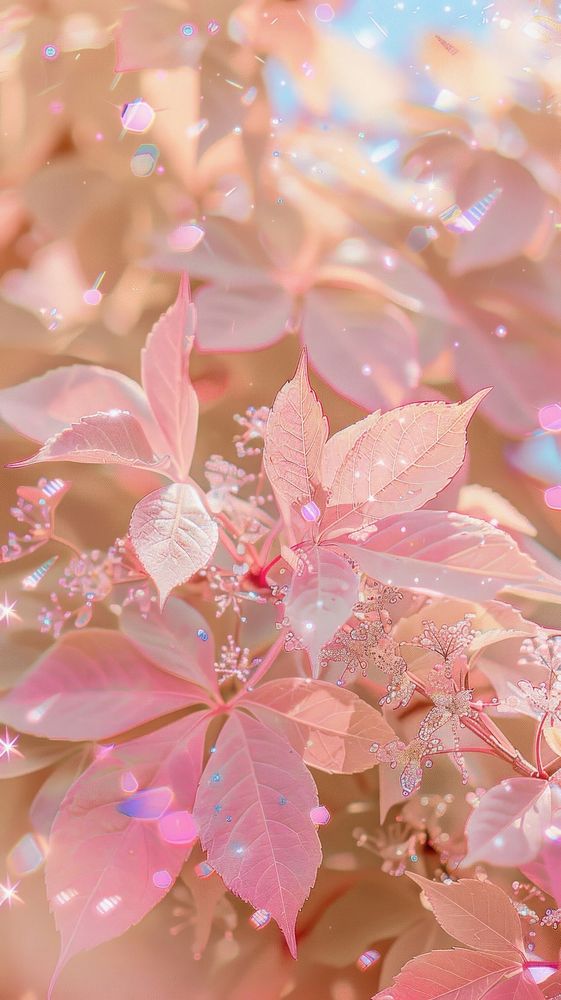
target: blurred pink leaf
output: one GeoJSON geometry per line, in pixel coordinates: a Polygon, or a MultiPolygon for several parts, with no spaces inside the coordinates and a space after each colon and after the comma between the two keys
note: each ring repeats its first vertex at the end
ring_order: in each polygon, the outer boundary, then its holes
{"type": "Polygon", "coordinates": [[[156,665],[176,676],[198,685],[207,690],[219,691],[214,667],[215,647],[213,635],[205,620],[197,610],[178,598],[170,597],[161,612],[152,605],[148,616],[143,615],[136,604],[131,604],[124,608],[119,620],[121,630],[140,652],[156,665]]]}
{"type": "Polygon", "coordinates": [[[54,768],[37,792],[29,808],[29,818],[35,832],[48,839],[53,824],[61,804],[68,790],[81,774],[87,761],[91,760],[91,747],[87,745],[79,746],[54,768]]]}
{"type": "Polygon", "coordinates": [[[542,984],[541,988],[546,999],[547,1000],[559,1000],[559,996],[561,995],[561,972],[556,972],[542,984]]]}
{"type": "Polygon", "coordinates": [[[141,425],[136,418],[126,411],[115,410],[104,413],[98,412],[90,416],[86,416],[48,439],[36,454],[25,460],[11,464],[11,467],[21,467],[44,461],[70,461],[93,464],[119,464],[142,468],[162,466],[162,458],[155,455],[141,425]]]}
{"type": "Polygon", "coordinates": [[[200,878],[196,873],[192,858],[188,864],[184,866],[181,872],[181,880],[189,892],[191,896],[195,911],[192,921],[192,932],[193,936],[191,946],[193,954],[199,956],[203,954],[210,938],[214,919],[218,905],[226,893],[226,887],[218,874],[214,873],[209,878],[200,878]]]}
{"type": "Polygon", "coordinates": [[[228,289],[213,285],[209,285],[199,290],[195,297],[198,319],[197,346],[203,351],[239,351],[260,349],[269,346],[282,338],[291,313],[292,301],[288,293],[274,284],[264,280],[250,286],[234,286],[228,289]]]}
{"type": "Polygon", "coordinates": [[[127,411],[138,420],[150,440],[156,445],[152,433],[155,429],[154,421],[141,388],[131,379],[121,373],[94,365],[76,365],[54,369],[26,382],[0,390],[0,416],[15,430],[39,442],[45,441],[79,420],[86,413],[104,412],[114,409],[127,411]]]}
{"type": "Polygon", "coordinates": [[[359,579],[348,561],[331,550],[317,546],[299,554],[297,568],[294,572],[285,602],[286,615],[292,628],[309,653],[314,677],[319,673],[319,654],[322,646],[331,640],[339,627],[347,621],[359,597],[359,579]]]}
{"type": "Polygon", "coordinates": [[[229,889],[257,908],[263,908],[275,919],[285,936],[292,955],[296,958],[295,919],[314,882],[321,859],[321,846],[309,811],[318,804],[317,792],[312,778],[299,757],[285,740],[256,720],[242,713],[229,717],[219,736],[213,753],[201,779],[194,810],[200,829],[201,845],[207,850],[209,862],[221,876],[229,889]]]}
{"type": "Polygon", "coordinates": [[[199,406],[197,397],[189,376],[189,358],[193,342],[196,320],[194,307],[190,300],[188,279],[183,274],[175,303],[159,318],[149,335],[141,353],[142,371],[142,382],[148,400],[176,466],[179,478],[184,478],[189,472],[196,440],[199,406]]]}
{"type": "Polygon", "coordinates": [[[165,3],[145,3],[123,10],[116,31],[116,56],[115,73],[121,73],[146,69],[169,69],[185,65],[198,66],[204,43],[199,34],[195,31],[189,36],[181,31],[187,12],[165,3]]]}
{"type": "Polygon", "coordinates": [[[505,956],[474,952],[459,948],[448,951],[435,951],[414,959],[406,964],[390,988],[382,989],[372,1000],[480,1000],[488,995],[488,991],[503,978],[504,974],[515,970],[517,965],[505,956]]]}
{"type": "Polygon", "coordinates": [[[321,377],[339,393],[367,409],[400,405],[409,389],[417,385],[419,373],[416,331],[411,319],[398,308],[360,290],[319,287],[310,291],[306,296],[302,322],[302,336],[308,350],[311,364],[321,377]]]}
{"type": "Polygon", "coordinates": [[[485,793],[466,824],[466,834],[468,846],[468,853],[462,864],[467,867],[483,860],[501,866],[517,866],[527,864],[537,856],[547,827],[551,824],[554,809],[561,809],[561,792],[549,782],[541,779],[516,777],[502,782],[485,793]]]}
{"type": "Polygon", "coordinates": [[[104,739],[204,699],[200,689],[156,668],[123,636],[114,631],[91,628],[81,632],[67,634],[45,653],[24,677],[0,702],[0,720],[31,734],[50,738],[81,741],[104,739]]]}
{"type": "Polygon", "coordinates": [[[60,971],[73,955],[118,936],[138,921],[163,898],[175,880],[190,850],[190,845],[168,843],[161,838],[157,823],[129,817],[116,808],[126,796],[122,786],[123,775],[131,771],[141,789],[167,787],[173,795],[173,809],[191,810],[202,766],[206,714],[195,713],[153,733],[122,744],[94,762],[69,790],[53,827],[46,870],[47,892],[62,941],[60,958],[51,983],[50,997],[60,971]]]}
{"type": "Polygon", "coordinates": [[[159,591],[161,607],[173,588],[185,582],[206,565],[215,550],[218,539],[218,526],[205,509],[196,489],[192,485],[175,483],[150,493],[137,504],[133,511],[130,524],[130,536],[136,553],[146,571],[153,579],[159,591]]]}
{"type": "Polygon", "coordinates": [[[322,452],[328,433],[328,426],[320,403],[310,385],[307,373],[306,355],[304,351],[301,357],[294,378],[287,382],[279,392],[273,405],[267,425],[264,450],[264,463],[268,478],[278,497],[290,504],[297,502],[304,504],[312,499],[314,488],[319,482],[322,452]]]}
{"type": "Polygon", "coordinates": [[[530,557],[520,551],[511,536],[487,523],[464,515],[428,510],[423,510],[384,519],[377,524],[375,533],[362,545],[353,545],[348,539],[338,546],[360,565],[361,569],[372,577],[395,586],[436,592],[469,600],[481,601],[493,597],[504,588],[528,584],[529,589],[559,593],[561,582],[544,575],[530,557]]]}
{"type": "Polygon", "coordinates": [[[462,943],[479,951],[504,952],[515,961],[522,961],[524,955],[524,941],[520,919],[509,898],[498,886],[474,879],[464,879],[450,884],[435,882],[413,873],[408,873],[410,878],[419,885],[430,905],[435,917],[444,931],[462,943]]]}
{"type": "Polygon", "coordinates": [[[286,678],[265,683],[246,695],[243,703],[267,725],[285,737],[308,765],[330,773],[353,773],[370,769],[376,762],[370,750],[373,741],[381,745],[395,739],[395,735],[380,713],[348,689],[320,681],[309,681],[299,678],[286,678]]]}
{"type": "Polygon", "coordinates": [[[386,516],[418,509],[447,485],[461,466],[465,455],[467,425],[484,392],[461,404],[448,404],[440,402],[410,404],[382,415],[356,442],[335,476],[322,531],[329,537],[386,516]]]}
{"type": "Polygon", "coordinates": [[[555,821],[552,827],[546,832],[538,854],[534,859],[522,866],[523,873],[533,882],[547,893],[552,896],[559,908],[561,904],[561,830],[555,821]]]}

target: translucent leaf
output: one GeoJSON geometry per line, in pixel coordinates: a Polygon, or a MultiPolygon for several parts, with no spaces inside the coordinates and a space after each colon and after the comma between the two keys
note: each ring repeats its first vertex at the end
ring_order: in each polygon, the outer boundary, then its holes
{"type": "Polygon", "coordinates": [[[551,824],[554,805],[561,808],[561,793],[548,782],[540,779],[515,777],[502,782],[485,793],[466,824],[466,834],[468,846],[468,853],[462,864],[467,867],[483,860],[501,866],[519,866],[533,860],[539,852],[546,830],[551,824]]]}
{"type": "Polygon", "coordinates": [[[82,418],[48,439],[38,452],[29,458],[20,462],[12,463],[11,467],[21,467],[45,461],[69,461],[92,464],[116,464],[144,468],[162,465],[162,458],[156,456],[140,424],[135,417],[126,411],[116,410],[105,413],[99,412],[82,418]]]}

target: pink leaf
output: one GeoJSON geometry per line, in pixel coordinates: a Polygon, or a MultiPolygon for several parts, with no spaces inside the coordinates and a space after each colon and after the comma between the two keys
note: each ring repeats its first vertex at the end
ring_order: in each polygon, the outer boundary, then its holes
{"type": "Polygon", "coordinates": [[[326,533],[331,536],[387,516],[417,509],[438,494],[450,481],[462,464],[466,448],[466,428],[472,414],[485,393],[481,392],[463,404],[448,404],[443,402],[415,403],[385,413],[357,441],[341,466],[332,484],[329,505],[324,522],[326,533]]]}
{"type": "Polygon", "coordinates": [[[201,844],[208,852],[209,863],[217,870],[230,890],[257,908],[264,908],[278,923],[286,938],[292,955],[296,956],[295,919],[313,884],[321,858],[320,843],[309,813],[319,803],[314,782],[299,757],[287,742],[257,721],[244,714],[230,716],[220,734],[216,746],[202,777],[195,804],[195,816],[199,824],[201,844]]]}
{"type": "Polygon", "coordinates": [[[61,804],[69,788],[78,778],[91,758],[91,748],[86,745],[79,746],[72,752],[52,771],[44,782],[35,796],[29,808],[29,819],[34,830],[48,840],[51,829],[61,804]]]}
{"type": "Polygon", "coordinates": [[[500,981],[506,973],[514,971],[518,966],[505,956],[498,954],[477,953],[463,949],[454,949],[449,951],[435,951],[414,959],[406,964],[390,988],[383,989],[373,1000],[481,1000],[492,987],[500,981]]]}
{"type": "Polygon", "coordinates": [[[133,380],[118,372],[93,365],[76,365],[57,368],[21,384],[0,390],[0,416],[17,431],[39,442],[43,442],[64,430],[70,424],[78,422],[83,415],[117,409],[129,412],[142,425],[147,436],[157,448],[161,443],[153,438],[157,429],[141,388],[133,380]]]}
{"type": "Polygon", "coordinates": [[[264,281],[256,285],[227,288],[210,285],[198,291],[196,297],[198,320],[197,346],[203,351],[243,351],[264,348],[282,339],[291,312],[292,301],[288,293],[272,283],[264,281]]]}
{"type": "Polygon", "coordinates": [[[438,922],[446,933],[462,943],[480,951],[507,952],[515,962],[523,960],[524,950],[523,934],[520,919],[509,898],[498,886],[474,879],[465,879],[449,884],[433,882],[421,876],[409,873],[410,878],[420,886],[438,922]]]}
{"type": "Polygon", "coordinates": [[[121,630],[141,653],[162,669],[211,691],[218,692],[218,686],[214,669],[215,649],[213,636],[206,622],[197,610],[178,598],[170,597],[162,611],[158,611],[152,606],[147,617],[142,614],[136,605],[132,604],[124,608],[119,620],[121,630]]]}
{"type": "Polygon", "coordinates": [[[359,580],[348,561],[330,550],[316,546],[308,551],[299,554],[297,569],[294,573],[285,602],[286,614],[292,628],[309,653],[314,676],[319,674],[318,658],[322,646],[331,640],[336,631],[350,617],[354,605],[358,600],[359,580]]]}
{"type": "Polygon", "coordinates": [[[346,457],[361,436],[371,429],[380,418],[380,410],[370,414],[361,420],[344,428],[335,434],[326,442],[323,454],[321,480],[323,486],[327,489],[331,487],[336,474],[344,462],[346,457]]]}
{"type": "Polygon", "coordinates": [[[126,797],[122,784],[124,775],[133,774],[139,788],[167,787],[173,795],[173,809],[191,810],[201,770],[206,716],[202,713],[195,713],[155,732],[121,745],[94,762],[71,788],[65,798],[53,828],[46,871],[48,896],[62,940],[61,953],[51,987],[63,966],[75,954],[118,936],[138,921],[161,900],[175,880],[190,850],[190,845],[168,843],[161,838],[157,822],[140,820],[124,815],[117,807],[126,797]]]}
{"type": "Polygon", "coordinates": [[[558,907],[561,907],[561,829],[557,824],[559,819],[555,818],[551,827],[546,828],[541,846],[537,855],[532,861],[523,865],[522,870],[527,877],[544,891],[553,897],[558,907]]]}
{"type": "Polygon", "coordinates": [[[307,373],[306,356],[303,352],[294,378],[285,384],[276,397],[267,425],[264,450],[264,462],[267,475],[277,496],[289,504],[298,501],[303,505],[312,499],[314,488],[319,482],[322,453],[328,432],[327,422],[320,403],[310,385],[307,373]]]}
{"type": "Polygon", "coordinates": [[[339,547],[360,564],[361,569],[375,579],[397,586],[437,592],[469,600],[481,601],[493,597],[504,588],[525,584],[558,592],[561,583],[544,575],[530,557],[520,551],[511,536],[487,523],[459,514],[424,510],[385,519],[377,524],[377,530],[364,545],[353,545],[347,540],[339,547]]]}
{"type": "Polygon", "coordinates": [[[186,36],[181,30],[184,19],[181,11],[160,3],[140,4],[128,9],[124,9],[116,30],[116,58],[115,73],[121,73],[143,69],[169,69],[184,65],[198,66],[204,43],[199,35],[186,36]]]}
{"type": "Polygon", "coordinates": [[[462,864],[467,867],[484,860],[494,864],[506,866],[526,864],[538,855],[546,828],[551,824],[553,808],[561,808],[561,792],[547,781],[539,779],[516,777],[503,782],[486,792],[467,822],[466,833],[468,844],[468,853],[462,864]]]}
{"type": "Polygon", "coordinates": [[[133,510],[129,530],[134,549],[146,571],[151,575],[159,590],[161,607],[173,588],[185,582],[206,565],[213,553],[218,540],[218,526],[205,509],[196,489],[192,485],[175,483],[151,493],[140,501],[133,510]]]}
{"type": "Polygon", "coordinates": [[[531,976],[530,971],[524,971],[513,977],[508,978],[501,982],[496,986],[485,996],[485,1000],[543,1000],[544,995],[531,976]]]}
{"type": "Polygon", "coordinates": [[[156,467],[162,465],[162,459],[156,456],[140,424],[134,416],[124,410],[115,410],[104,413],[99,412],[82,418],[47,440],[37,453],[25,460],[11,464],[11,467],[21,467],[44,461],[71,461],[92,464],[119,464],[138,467],[156,467]]]}
{"type": "Polygon", "coordinates": [[[158,320],[149,335],[142,353],[142,382],[149,402],[177,468],[180,479],[184,478],[189,472],[196,440],[199,406],[197,397],[189,376],[189,359],[195,332],[195,310],[191,302],[187,277],[183,274],[176,301],[158,320]]]}
{"type": "Polygon", "coordinates": [[[339,393],[368,410],[399,405],[408,391],[418,383],[419,370],[415,325],[407,315],[395,306],[381,303],[379,297],[355,288],[349,289],[320,287],[309,292],[305,299],[302,323],[302,337],[308,349],[310,363],[323,379],[339,393]]]}
{"type": "Polygon", "coordinates": [[[395,735],[380,713],[348,689],[319,681],[310,682],[299,678],[287,678],[266,683],[245,695],[243,703],[266,724],[285,737],[308,765],[330,773],[354,773],[371,768],[376,762],[370,749],[373,742],[382,745],[395,739],[395,735]]]}
{"type": "Polygon", "coordinates": [[[25,732],[54,739],[77,740],[94,740],[103,739],[202,700],[201,690],[157,669],[123,636],[114,631],[92,628],[78,633],[69,633],[44,654],[18,685],[0,701],[0,720],[25,732]]]}
{"type": "Polygon", "coordinates": [[[561,972],[557,972],[545,981],[542,986],[543,994],[547,1000],[558,1000],[561,995],[561,972]]]}

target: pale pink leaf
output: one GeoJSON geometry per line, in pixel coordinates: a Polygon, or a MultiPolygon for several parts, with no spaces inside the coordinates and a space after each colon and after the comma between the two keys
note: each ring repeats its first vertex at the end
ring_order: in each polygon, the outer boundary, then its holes
{"type": "Polygon", "coordinates": [[[395,586],[441,593],[454,597],[479,601],[491,598],[504,589],[522,585],[558,594],[561,583],[543,574],[531,558],[521,551],[511,536],[487,523],[460,514],[423,510],[381,520],[374,534],[363,544],[354,544],[347,539],[338,546],[359,564],[361,569],[375,579],[395,586]]]}
{"type": "Polygon", "coordinates": [[[109,737],[158,717],[204,700],[201,689],[158,669],[148,660],[123,636],[114,631],[93,628],[67,634],[46,652],[23,678],[0,702],[0,720],[30,734],[65,740],[97,740],[109,737]]]}
{"type": "Polygon", "coordinates": [[[457,505],[454,509],[460,513],[464,513],[502,527],[507,530],[524,534],[532,537],[536,537],[537,531],[533,524],[505,498],[488,487],[481,486],[472,482],[461,487],[457,505]]]}
{"type": "Polygon", "coordinates": [[[487,791],[468,820],[466,827],[468,853],[461,865],[467,867],[484,860],[496,865],[517,866],[530,862],[537,856],[546,830],[551,824],[553,808],[561,808],[561,792],[549,782],[543,779],[515,777],[504,781],[487,791]]]}
{"type": "Polygon", "coordinates": [[[69,788],[78,778],[85,767],[91,760],[91,746],[86,744],[75,749],[52,771],[44,782],[35,796],[29,808],[29,819],[34,830],[42,836],[48,839],[53,824],[61,804],[69,788]]]}
{"type": "Polygon", "coordinates": [[[372,1000],[481,1000],[507,973],[515,971],[518,965],[504,955],[470,951],[460,948],[447,951],[435,951],[412,960],[406,964],[394,981],[391,987],[382,989],[372,1000]]]}
{"type": "Polygon", "coordinates": [[[64,965],[75,954],[118,936],[138,921],[161,900],[175,880],[190,850],[190,845],[170,843],[161,838],[157,822],[129,817],[117,808],[128,797],[123,788],[123,778],[132,775],[140,790],[165,786],[173,795],[173,810],[191,810],[201,771],[206,717],[203,713],[195,713],[155,732],[120,745],[97,759],[68,791],[53,827],[46,870],[46,881],[49,900],[62,941],[61,953],[51,988],[64,965]]]}
{"type": "MultiPolygon", "coordinates": [[[[209,878],[200,878],[196,871],[193,855],[181,871],[181,881],[189,892],[195,912],[191,934],[192,934],[190,945],[193,955],[199,957],[204,953],[212,931],[215,916],[219,917],[219,904],[227,892],[226,887],[216,872],[209,878]]],[[[198,847],[196,851],[201,861],[205,857],[198,847]]]]}
{"type": "Polygon", "coordinates": [[[282,339],[291,312],[292,301],[287,292],[272,283],[264,281],[256,285],[227,288],[210,285],[198,291],[195,298],[198,317],[197,345],[201,351],[243,351],[264,348],[282,339]]]}
{"type": "MultiPolygon", "coordinates": [[[[47,741],[25,734],[18,733],[16,747],[18,754],[4,754],[0,759],[0,779],[11,778],[36,772],[51,767],[69,754],[70,750],[67,743],[51,740],[47,741]]],[[[9,731],[9,739],[13,739],[17,735],[9,731]]],[[[0,717],[2,713],[1,708],[2,702],[0,699],[0,717]]],[[[2,730],[1,734],[5,739],[5,731],[2,730]]]]}
{"type": "Polygon", "coordinates": [[[537,855],[533,860],[523,865],[521,869],[527,877],[544,891],[553,897],[558,907],[561,907],[561,828],[558,824],[559,818],[555,817],[551,826],[546,828],[541,846],[537,855]]]}
{"type": "Polygon", "coordinates": [[[118,464],[143,468],[161,466],[166,459],[156,456],[138,420],[127,411],[113,410],[106,413],[99,412],[82,418],[47,440],[37,453],[25,460],[11,464],[11,467],[21,467],[45,461],[70,461],[89,464],[118,464]]]}
{"type": "Polygon", "coordinates": [[[371,750],[372,743],[383,745],[395,739],[395,734],[379,712],[348,689],[320,681],[309,681],[299,678],[285,678],[260,685],[253,691],[245,695],[244,704],[266,724],[285,737],[308,765],[330,773],[353,773],[369,769],[376,763],[371,750]]]}
{"type": "Polygon", "coordinates": [[[416,329],[409,316],[396,307],[380,301],[379,297],[357,288],[349,289],[319,287],[306,294],[302,320],[302,338],[308,350],[310,363],[320,376],[340,394],[369,410],[400,405],[408,391],[418,383],[419,371],[416,329]]]}
{"type": "Polygon", "coordinates": [[[480,951],[503,952],[510,954],[515,962],[523,960],[524,950],[523,932],[520,919],[509,898],[503,890],[489,882],[484,882],[474,879],[463,879],[453,883],[434,882],[413,873],[408,873],[410,878],[419,885],[430,905],[435,917],[445,932],[463,944],[480,951]]]}
{"type": "Polygon", "coordinates": [[[266,472],[275,492],[279,498],[289,504],[299,501],[303,504],[310,500],[319,481],[323,448],[328,434],[327,421],[316,395],[309,383],[305,353],[303,353],[293,379],[286,383],[277,395],[267,423],[264,450],[264,463],[266,472]]]}
{"type": "Polygon", "coordinates": [[[206,565],[215,550],[218,539],[218,526],[206,511],[196,489],[192,485],[175,483],[151,493],[142,499],[133,510],[129,529],[132,543],[136,553],[146,571],[151,575],[159,590],[161,607],[173,588],[185,582],[206,565]]]}
{"type": "Polygon", "coordinates": [[[364,418],[344,428],[335,434],[326,442],[323,453],[321,480],[322,485],[327,489],[331,487],[336,474],[343,463],[347,455],[361,436],[371,429],[381,416],[379,410],[370,414],[364,418]]]}
{"type": "Polygon", "coordinates": [[[215,649],[213,634],[202,615],[194,608],[178,598],[170,597],[161,611],[152,606],[147,616],[141,613],[137,605],[131,604],[124,608],[119,620],[121,630],[141,653],[162,669],[211,691],[218,692],[218,686],[214,669],[215,649]]]}
{"type": "Polygon", "coordinates": [[[42,443],[79,420],[84,415],[116,409],[126,411],[136,418],[155,447],[161,448],[161,442],[153,439],[157,429],[143,392],[138,384],[121,373],[94,365],[75,364],[67,367],[56,368],[26,382],[0,390],[0,415],[9,425],[22,434],[42,443]]]}
{"type": "Polygon", "coordinates": [[[319,656],[321,647],[330,641],[339,627],[347,621],[358,599],[359,589],[359,579],[348,561],[330,549],[315,546],[309,550],[300,552],[297,565],[285,601],[286,614],[290,625],[309,653],[314,676],[319,674],[319,656]]]}
{"type": "Polygon", "coordinates": [[[530,971],[526,970],[513,977],[508,978],[501,982],[496,986],[486,995],[485,1000],[544,1000],[544,994],[533,979],[531,975],[530,971]]]}
{"type": "Polygon", "coordinates": [[[560,1000],[561,994],[561,972],[556,972],[544,982],[543,981],[542,988],[543,994],[546,1000],[560,1000]]]}
{"type": "Polygon", "coordinates": [[[117,26],[115,39],[116,51],[115,73],[121,73],[146,69],[169,69],[180,66],[198,66],[204,45],[204,39],[195,31],[190,37],[180,30],[185,20],[184,14],[180,9],[159,3],[137,5],[124,10],[117,26]]]}
{"type": "Polygon", "coordinates": [[[197,396],[189,376],[189,359],[194,337],[196,317],[194,307],[190,300],[188,280],[184,273],[175,303],[161,316],[152,329],[141,354],[142,372],[142,382],[150,405],[181,478],[188,474],[193,455],[197,431],[199,407],[197,396]]]}
{"type": "Polygon", "coordinates": [[[385,413],[358,439],[337,473],[331,487],[328,510],[324,519],[324,532],[328,537],[369,524],[380,518],[417,509],[444,489],[461,466],[465,456],[467,423],[485,393],[481,392],[464,403],[450,404],[442,402],[414,403],[385,413]]]}
{"type": "Polygon", "coordinates": [[[321,858],[321,846],[309,811],[318,804],[317,793],[313,780],[298,755],[286,741],[256,720],[244,714],[231,715],[218,738],[216,748],[203,774],[195,802],[195,816],[199,824],[201,844],[207,850],[209,863],[217,870],[230,890],[257,908],[265,909],[278,923],[286,938],[292,955],[296,955],[295,924],[297,915],[312,887],[321,858]]]}

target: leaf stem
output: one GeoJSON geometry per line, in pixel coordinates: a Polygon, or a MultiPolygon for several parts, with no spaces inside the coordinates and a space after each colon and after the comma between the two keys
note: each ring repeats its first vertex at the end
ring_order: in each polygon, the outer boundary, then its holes
{"type": "Polygon", "coordinates": [[[539,772],[539,776],[547,778],[548,776],[543,766],[541,751],[541,744],[544,727],[547,718],[547,714],[542,716],[536,733],[535,746],[535,754],[536,766],[539,772]]]}
{"type": "Polygon", "coordinates": [[[243,687],[227,704],[229,708],[240,702],[246,694],[248,690],[253,689],[258,682],[263,678],[275,661],[277,657],[284,647],[286,633],[286,629],[283,629],[273,644],[269,649],[262,661],[253,675],[243,687]]]}

